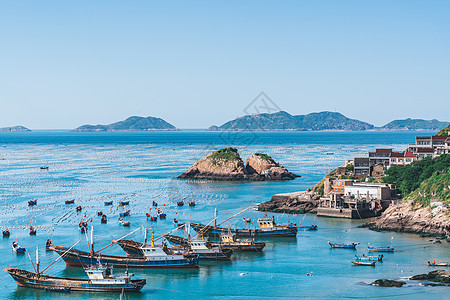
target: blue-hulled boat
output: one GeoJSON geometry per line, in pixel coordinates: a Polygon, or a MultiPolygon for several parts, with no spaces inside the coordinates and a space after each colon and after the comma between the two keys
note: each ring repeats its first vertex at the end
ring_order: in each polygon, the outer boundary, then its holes
{"type": "Polygon", "coordinates": [[[131,201],[120,201],[119,204],[119,206],[122,206],[129,205],[129,202],[131,201]]]}
{"type": "Polygon", "coordinates": [[[125,217],[130,216],[130,210],[125,211],[127,212],[123,212],[119,213],[120,218],[121,217],[125,217]]]}
{"type": "Polygon", "coordinates": [[[12,250],[17,254],[24,254],[26,251],[26,249],[18,245],[18,243],[14,241],[12,244],[12,250]]]}
{"type": "Polygon", "coordinates": [[[300,226],[299,225],[298,230],[307,231],[313,231],[318,229],[318,225],[314,224],[313,225],[307,226],[300,226]]]}
{"type": "Polygon", "coordinates": [[[345,244],[335,243],[328,242],[331,247],[331,248],[335,248],[352,249],[356,249],[356,247],[358,243],[345,244]]]}
{"type": "Polygon", "coordinates": [[[106,206],[108,206],[113,205],[113,201],[105,201],[104,204],[106,206]]]}
{"type": "Polygon", "coordinates": [[[375,252],[394,252],[394,248],[390,247],[376,247],[368,246],[368,251],[375,252]]]}
{"type": "Polygon", "coordinates": [[[367,256],[363,254],[364,255],[355,255],[355,260],[360,261],[382,261],[384,256],[382,254],[377,256],[367,256]]]}

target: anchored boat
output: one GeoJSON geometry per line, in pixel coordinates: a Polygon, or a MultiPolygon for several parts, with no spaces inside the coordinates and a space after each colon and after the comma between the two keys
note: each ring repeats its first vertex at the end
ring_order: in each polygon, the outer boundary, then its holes
{"type": "Polygon", "coordinates": [[[355,259],[358,261],[382,261],[384,256],[383,255],[373,256],[367,256],[363,254],[364,255],[355,255],[355,259]]]}
{"type": "Polygon", "coordinates": [[[394,252],[394,248],[390,247],[376,247],[368,246],[368,251],[375,252],[394,252]]]}
{"type": "Polygon", "coordinates": [[[356,247],[358,243],[344,244],[334,243],[328,242],[332,249],[333,248],[337,248],[352,249],[356,249],[356,247]]]}
{"type": "Polygon", "coordinates": [[[428,266],[437,267],[449,267],[450,265],[450,264],[445,262],[441,263],[437,263],[434,261],[432,262],[428,261],[428,266]]]}
{"type": "Polygon", "coordinates": [[[376,262],[375,261],[371,262],[359,261],[351,261],[354,265],[361,266],[375,266],[376,262]]]}
{"type": "Polygon", "coordinates": [[[12,244],[12,249],[15,253],[20,254],[24,254],[26,251],[26,249],[18,245],[18,244],[15,240],[12,244]]]}

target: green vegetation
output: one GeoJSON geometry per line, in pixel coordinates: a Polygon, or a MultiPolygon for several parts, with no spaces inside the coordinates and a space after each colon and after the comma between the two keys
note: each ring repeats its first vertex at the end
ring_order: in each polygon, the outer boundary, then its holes
{"type": "Polygon", "coordinates": [[[449,122],[445,122],[439,121],[435,119],[431,120],[415,119],[408,118],[403,120],[395,120],[381,127],[382,129],[397,130],[437,130],[449,124],[449,122]]]}
{"type": "Polygon", "coordinates": [[[159,130],[176,130],[176,127],[160,118],[150,117],[143,118],[145,117],[132,116],[125,120],[114,123],[107,125],[83,125],[73,130],[76,131],[136,131],[159,130]]]}
{"type": "Polygon", "coordinates": [[[449,200],[449,195],[448,190],[450,183],[449,181],[450,177],[450,155],[444,154],[434,159],[426,158],[408,165],[397,165],[393,166],[386,171],[386,175],[383,179],[383,183],[394,183],[406,199],[406,197],[419,201],[422,204],[429,204],[429,200],[433,198],[443,200],[449,200]]]}
{"type": "Polygon", "coordinates": [[[353,172],[354,170],[354,165],[352,164],[347,164],[346,167],[345,166],[347,172],[353,172]]]}
{"type": "Polygon", "coordinates": [[[450,133],[450,125],[448,125],[448,126],[439,131],[436,135],[441,136],[448,136],[450,133]]]}
{"type": "Polygon", "coordinates": [[[210,157],[213,159],[213,163],[216,164],[218,159],[229,160],[241,160],[241,159],[236,148],[224,148],[212,153],[210,157]]]}
{"type": "Polygon", "coordinates": [[[254,154],[264,160],[268,161],[270,163],[275,163],[275,162],[269,155],[261,153],[256,153],[254,154]]]}

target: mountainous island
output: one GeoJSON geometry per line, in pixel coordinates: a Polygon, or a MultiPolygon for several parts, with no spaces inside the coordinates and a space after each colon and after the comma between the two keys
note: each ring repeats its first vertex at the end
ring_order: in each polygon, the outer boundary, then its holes
{"type": "Polygon", "coordinates": [[[276,162],[267,154],[259,153],[252,154],[247,160],[245,165],[236,148],[225,148],[214,152],[199,160],[195,163],[185,172],[177,177],[184,179],[201,179],[224,180],[240,181],[241,180],[254,180],[258,181],[273,180],[291,180],[301,176],[290,172],[283,166],[276,162]]]}
{"type": "Polygon", "coordinates": [[[85,132],[108,131],[172,131],[179,130],[171,124],[160,118],[150,117],[146,117],[132,116],[125,120],[114,123],[107,125],[84,125],[77,128],[72,131],[85,132]]]}
{"type": "Polygon", "coordinates": [[[8,127],[6,127],[0,128],[0,132],[26,132],[31,131],[31,130],[23,126],[19,125],[18,126],[8,127]]]}
{"type": "Polygon", "coordinates": [[[364,130],[373,129],[374,125],[357,120],[348,118],[340,113],[327,111],[315,113],[310,113],[306,115],[292,115],[284,111],[280,111],[272,114],[265,113],[252,115],[247,115],[228,122],[220,126],[212,126],[207,130],[212,131],[222,131],[245,130],[251,131],[264,130],[297,130],[301,131],[324,130],[364,130]]]}
{"type": "Polygon", "coordinates": [[[381,129],[390,130],[438,130],[450,124],[450,122],[439,121],[435,119],[431,120],[415,119],[408,118],[403,120],[395,120],[381,127],[381,129]]]}

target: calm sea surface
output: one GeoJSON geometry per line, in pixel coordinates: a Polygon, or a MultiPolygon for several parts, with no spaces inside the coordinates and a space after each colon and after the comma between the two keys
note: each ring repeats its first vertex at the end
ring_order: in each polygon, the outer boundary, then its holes
{"type": "MultiPolygon", "coordinates": [[[[35,131],[20,133],[0,133],[0,226],[11,228],[11,237],[0,240],[1,267],[12,266],[33,270],[27,255],[18,256],[11,251],[11,242],[15,240],[32,252],[38,247],[43,250],[47,238],[51,236],[55,244],[69,246],[81,239],[77,247],[86,251],[86,238],[77,229],[78,222],[86,215],[94,227],[97,249],[145,224],[145,215],[154,199],[161,206],[165,204],[168,218],[153,224],[157,236],[174,228],[172,221],[178,211],[180,222],[189,221],[210,222],[215,208],[219,210],[219,220],[223,220],[247,207],[269,200],[272,194],[304,190],[317,182],[329,171],[342,163],[344,159],[365,155],[376,147],[391,148],[401,151],[419,135],[433,134],[429,132],[278,132],[230,133],[195,131],[132,133],[78,133],[66,131],[35,131]],[[225,146],[237,147],[244,160],[253,152],[265,152],[302,178],[284,182],[250,182],[240,183],[179,180],[175,178],[204,155],[225,146]],[[131,228],[121,228],[117,222],[118,213],[122,210],[116,206],[120,200],[130,200],[131,228]],[[197,206],[177,208],[175,203],[181,199],[197,201],[197,206]],[[75,206],[63,205],[66,199],[75,199],[77,205],[83,205],[82,213],[75,212],[75,206]],[[100,209],[109,216],[108,224],[102,224],[96,214],[100,209]],[[27,228],[30,222],[38,228],[37,236],[29,236],[27,228]],[[26,202],[38,198],[38,205],[30,208],[26,202]],[[112,207],[102,206],[107,199],[115,201],[112,207]],[[49,171],[40,170],[40,166],[49,166],[49,171]]],[[[379,278],[401,279],[433,270],[426,265],[427,260],[449,261],[449,243],[433,244],[434,239],[396,233],[382,233],[358,228],[362,221],[318,218],[310,214],[294,216],[274,214],[282,224],[290,220],[308,225],[314,222],[320,226],[317,232],[300,232],[296,239],[266,239],[266,247],[262,253],[235,254],[231,262],[203,262],[198,270],[131,270],[138,277],[147,279],[147,284],[140,294],[127,294],[125,299],[188,299],[209,298],[224,299],[305,298],[329,299],[344,298],[450,299],[449,289],[445,287],[426,287],[412,281],[402,288],[380,288],[369,284],[379,278]],[[356,267],[349,262],[356,253],[366,253],[367,245],[388,246],[392,239],[396,253],[385,255],[385,261],[374,267],[356,267]],[[330,249],[327,241],[346,242],[359,242],[358,251],[330,249]]],[[[119,299],[119,294],[70,293],[65,294],[18,288],[10,276],[3,272],[0,283],[0,299],[119,299]]],[[[50,276],[84,277],[84,272],[80,269],[67,266],[60,260],[47,271],[50,276]]],[[[251,210],[223,225],[241,227],[243,216],[256,219],[263,214],[251,210]]],[[[41,251],[41,265],[46,266],[58,257],[56,253],[41,251]]],[[[112,246],[105,253],[125,255],[118,246],[112,246]]],[[[131,237],[141,241],[143,232],[139,231],[131,237]]]]}

